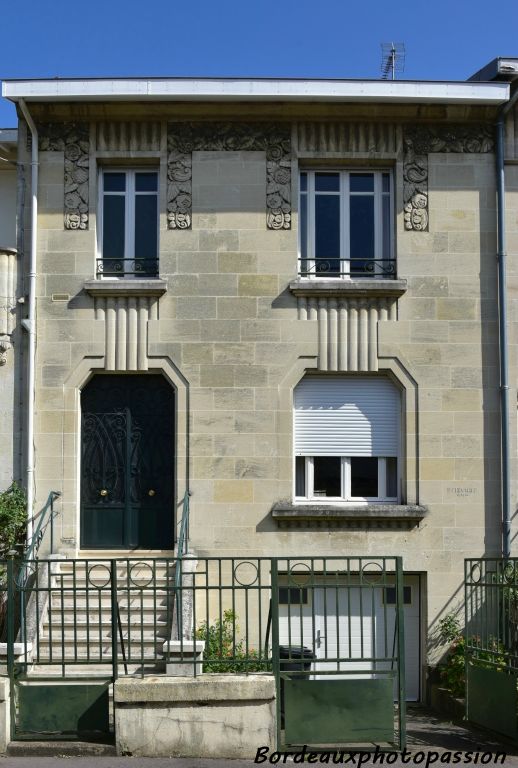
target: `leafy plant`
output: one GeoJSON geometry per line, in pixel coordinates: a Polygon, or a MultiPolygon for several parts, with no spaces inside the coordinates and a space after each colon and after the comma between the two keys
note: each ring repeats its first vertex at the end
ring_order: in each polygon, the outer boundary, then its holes
{"type": "MultiPolygon", "coordinates": [[[[439,637],[442,643],[449,644],[448,656],[440,672],[441,680],[445,687],[449,689],[454,696],[461,697],[465,696],[465,679],[466,641],[459,621],[455,614],[451,613],[439,621],[439,637]]],[[[503,644],[494,638],[489,637],[482,648],[481,638],[475,636],[469,636],[470,663],[482,668],[500,670],[506,665],[506,653],[503,644]]]]}
{"type": "Polygon", "coordinates": [[[236,621],[236,614],[231,610],[224,610],[222,620],[218,619],[211,623],[203,622],[195,632],[196,639],[205,641],[205,647],[203,657],[203,668],[204,672],[220,673],[269,671],[271,666],[267,660],[261,657],[256,649],[246,648],[245,641],[239,638],[239,628],[236,621]]]}
{"type": "Polygon", "coordinates": [[[26,526],[26,497],[22,488],[15,482],[6,490],[0,493],[0,557],[5,557],[8,551],[13,549],[18,544],[23,543],[26,526]]]}
{"type": "Polygon", "coordinates": [[[454,696],[461,697],[465,695],[465,639],[462,633],[460,622],[454,613],[450,613],[439,621],[439,638],[443,644],[449,643],[449,648],[448,655],[445,663],[442,667],[440,674],[441,680],[454,696]]]}

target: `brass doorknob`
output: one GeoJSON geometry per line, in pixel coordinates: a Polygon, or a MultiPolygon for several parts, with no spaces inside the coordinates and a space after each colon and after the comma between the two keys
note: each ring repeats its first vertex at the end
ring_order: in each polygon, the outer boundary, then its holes
{"type": "Polygon", "coordinates": [[[148,496],[153,497],[156,493],[157,492],[153,489],[150,489],[148,492],[148,496]]]}
{"type": "Polygon", "coordinates": [[[100,496],[105,497],[108,495],[108,490],[106,489],[101,489],[99,492],[100,496]]]}

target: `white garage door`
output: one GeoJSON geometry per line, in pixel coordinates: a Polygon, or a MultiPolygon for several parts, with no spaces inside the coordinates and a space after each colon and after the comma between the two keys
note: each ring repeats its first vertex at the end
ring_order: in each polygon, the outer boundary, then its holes
{"type": "MultiPolygon", "coordinates": [[[[304,645],[314,650],[317,660],[312,667],[313,672],[323,671],[358,672],[350,677],[369,677],[367,670],[390,670],[392,663],[376,661],[377,659],[395,656],[395,587],[364,589],[351,585],[346,587],[319,587],[298,593],[302,601],[300,606],[279,604],[279,636],[281,645],[304,645]],[[322,661],[327,658],[346,659],[338,663],[322,661]],[[313,591],[314,607],[310,602],[313,591]]],[[[420,697],[420,600],[418,576],[404,576],[405,661],[407,701],[417,701],[420,697]]],[[[291,600],[298,595],[291,594],[291,600]]]]}

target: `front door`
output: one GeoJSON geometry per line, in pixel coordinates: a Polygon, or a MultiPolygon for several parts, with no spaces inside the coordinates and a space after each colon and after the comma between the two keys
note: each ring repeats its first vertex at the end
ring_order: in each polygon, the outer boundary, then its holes
{"type": "Polygon", "coordinates": [[[81,397],[82,413],[81,450],[81,548],[168,549],[173,547],[174,451],[174,391],[161,375],[96,375],[83,390],[81,397]]]}

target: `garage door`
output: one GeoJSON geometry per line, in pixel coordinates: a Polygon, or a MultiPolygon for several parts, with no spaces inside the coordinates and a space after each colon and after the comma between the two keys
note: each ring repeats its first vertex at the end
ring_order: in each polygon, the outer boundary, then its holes
{"type": "MultiPolygon", "coordinates": [[[[349,580],[348,586],[320,587],[316,585],[313,590],[290,590],[291,606],[279,604],[279,639],[281,645],[311,645],[311,638],[316,659],[312,666],[313,675],[317,680],[319,671],[325,672],[328,679],[347,675],[355,679],[375,678],[377,672],[390,670],[392,662],[382,660],[394,657],[396,602],[395,587],[388,581],[386,586],[375,587],[367,592],[349,580]],[[301,601],[299,611],[294,610],[293,602],[297,599],[301,601]]],[[[420,601],[419,576],[404,576],[405,661],[406,697],[408,701],[417,701],[420,697],[420,601]]]]}

